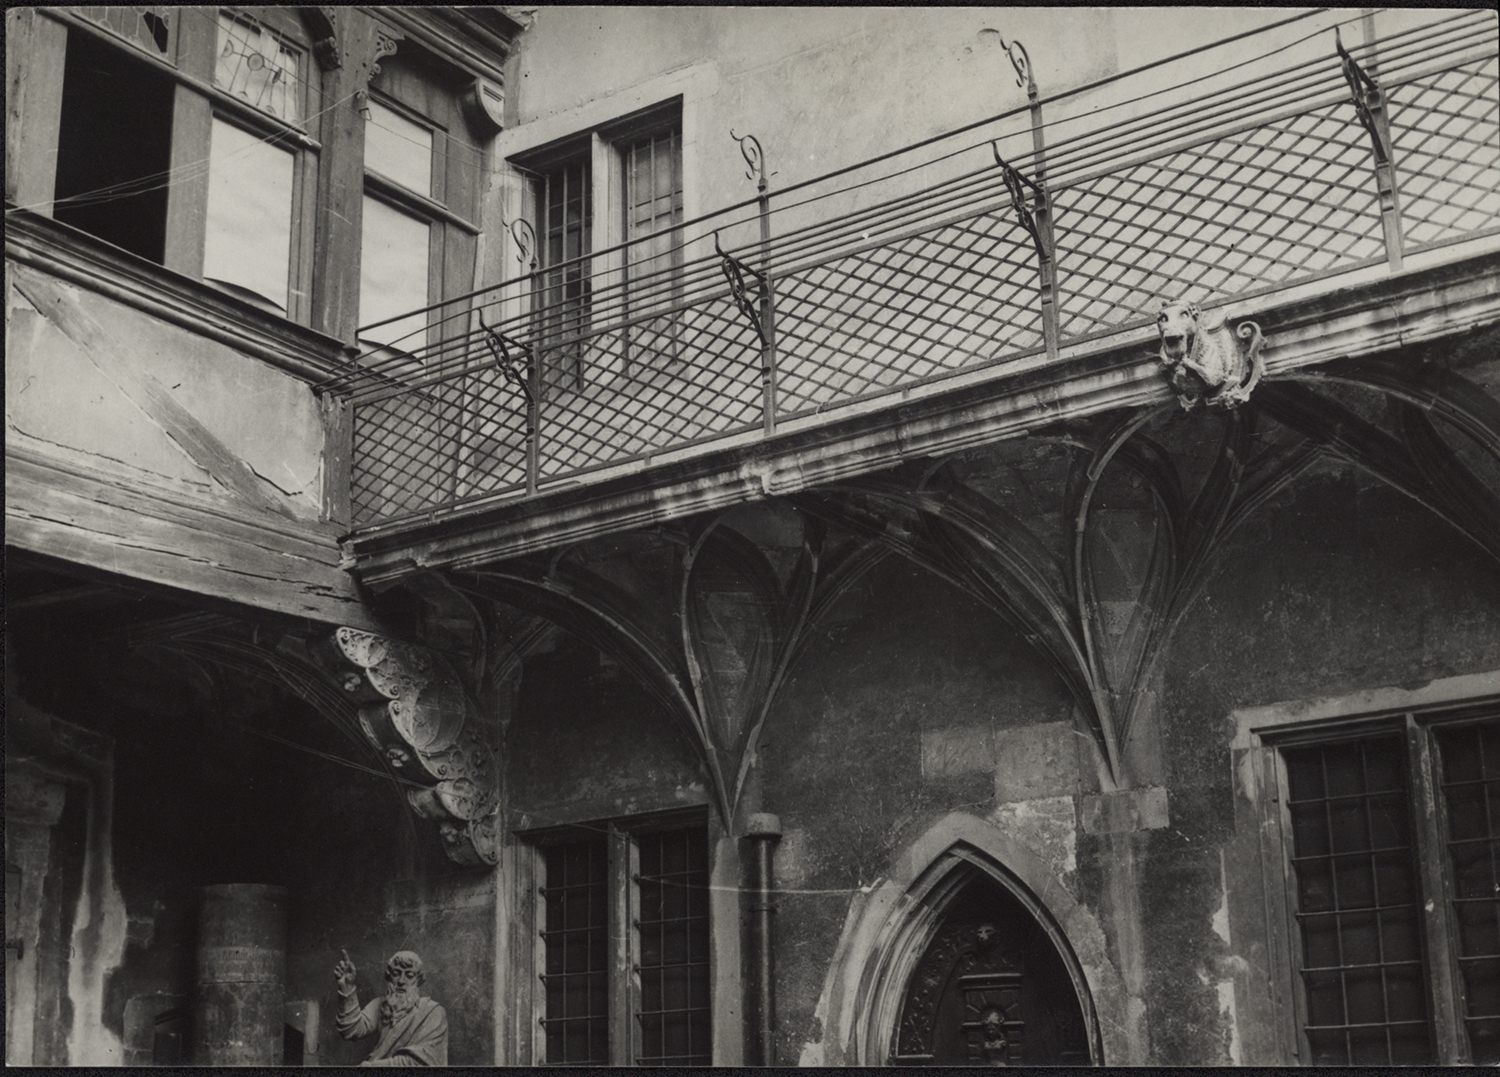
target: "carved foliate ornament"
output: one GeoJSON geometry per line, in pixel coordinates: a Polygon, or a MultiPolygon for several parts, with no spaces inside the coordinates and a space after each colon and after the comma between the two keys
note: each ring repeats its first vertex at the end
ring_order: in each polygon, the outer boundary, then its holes
{"type": "Polygon", "coordinates": [[[424,649],[389,641],[380,660],[365,671],[370,683],[377,691],[391,699],[400,699],[413,697],[431,684],[437,674],[432,659],[424,649]]]}
{"type": "Polygon", "coordinates": [[[466,824],[444,823],[439,827],[446,851],[450,858],[460,863],[469,865],[494,864],[499,860],[498,817],[493,814],[466,824]]]}
{"type": "Polygon", "coordinates": [[[362,668],[368,668],[379,663],[385,657],[387,640],[372,633],[341,626],[335,633],[335,641],[344,655],[349,661],[362,668]]]}
{"type": "MultiPolygon", "coordinates": [[[[465,710],[462,687],[451,681],[429,683],[418,689],[395,698],[388,706],[392,722],[405,740],[421,753],[432,754],[444,751],[457,740],[464,723],[465,710]]],[[[372,681],[375,670],[370,670],[372,681]]]]}
{"type": "Polygon", "coordinates": [[[1253,321],[1242,321],[1232,333],[1223,314],[1205,315],[1196,303],[1163,300],[1157,321],[1160,343],[1159,356],[1169,382],[1183,410],[1191,410],[1200,404],[1223,409],[1231,409],[1246,401],[1265,372],[1260,354],[1264,339],[1260,327],[1253,321]]]}
{"type": "Polygon", "coordinates": [[[445,851],[457,862],[472,864],[495,864],[495,842],[488,838],[481,849],[471,843],[472,824],[494,815],[498,808],[498,764],[463,686],[449,661],[425,648],[348,628],[340,628],[333,636],[339,655],[359,672],[345,669],[341,686],[347,694],[382,700],[361,706],[357,714],[362,731],[400,778],[421,785],[407,790],[407,800],[417,815],[440,822],[445,851]]]}

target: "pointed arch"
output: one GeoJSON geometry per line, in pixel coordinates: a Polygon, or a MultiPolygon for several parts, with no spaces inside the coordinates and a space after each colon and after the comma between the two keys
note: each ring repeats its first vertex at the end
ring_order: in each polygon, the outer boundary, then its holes
{"type": "Polygon", "coordinates": [[[887,1065],[907,983],[950,907],[969,883],[982,878],[995,882],[1019,901],[1051,940],[1068,971],[1082,1009],[1092,1061],[1102,1065],[1119,1052],[1105,1050],[1105,1028],[1126,1028],[1125,989],[1121,976],[1107,956],[1103,931],[1095,915],[1076,901],[1042,858],[988,821],[957,811],[937,821],[894,860],[887,879],[854,899],[830,965],[817,1011],[823,1022],[823,1041],[804,1050],[802,1064],[887,1065]]]}

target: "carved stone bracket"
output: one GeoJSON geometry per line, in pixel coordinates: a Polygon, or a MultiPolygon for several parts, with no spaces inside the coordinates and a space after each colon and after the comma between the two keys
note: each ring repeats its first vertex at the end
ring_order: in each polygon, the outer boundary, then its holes
{"type": "Polygon", "coordinates": [[[334,642],[345,666],[341,671],[341,689],[358,707],[358,722],[364,734],[408,787],[405,796],[417,815],[437,822],[448,857],[465,865],[496,863],[495,817],[499,800],[499,769],[482,724],[456,672],[443,657],[424,648],[344,626],[334,633],[334,642]]]}
{"type": "Polygon", "coordinates": [[[375,35],[375,44],[368,76],[372,79],[380,74],[379,61],[389,55],[393,55],[397,50],[399,42],[404,39],[404,35],[382,28],[378,28],[375,35]]]}
{"type": "Polygon", "coordinates": [[[1169,383],[1184,410],[1192,410],[1201,403],[1211,407],[1232,409],[1245,402],[1264,374],[1264,364],[1260,354],[1264,339],[1259,325],[1251,321],[1241,322],[1231,334],[1225,316],[1209,317],[1195,303],[1163,300],[1157,322],[1160,341],[1159,356],[1169,383]]]}

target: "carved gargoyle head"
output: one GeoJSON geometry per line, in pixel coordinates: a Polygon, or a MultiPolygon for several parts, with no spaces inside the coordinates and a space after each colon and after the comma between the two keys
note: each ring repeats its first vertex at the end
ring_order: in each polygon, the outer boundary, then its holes
{"type": "Polygon", "coordinates": [[[1196,340],[1202,315],[1201,310],[1197,304],[1181,300],[1163,300],[1157,322],[1160,341],[1160,358],[1164,365],[1176,365],[1192,353],[1196,340]]]}
{"type": "Polygon", "coordinates": [[[1196,303],[1180,300],[1163,300],[1157,322],[1160,343],[1159,355],[1166,377],[1184,410],[1191,410],[1201,404],[1231,410],[1246,401],[1265,371],[1260,351],[1263,340],[1259,325],[1245,320],[1232,332],[1227,326],[1227,318],[1223,311],[1215,311],[1207,317],[1196,303]]]}

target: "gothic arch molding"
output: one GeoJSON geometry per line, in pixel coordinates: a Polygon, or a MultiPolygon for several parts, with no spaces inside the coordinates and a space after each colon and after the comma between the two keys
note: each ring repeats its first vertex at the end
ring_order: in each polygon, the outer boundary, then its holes
{"type": "Polygon", "coordinates": [[[1050,509],[1061,514],[1060,534],[1047,539],[1006,500],[969,481],[951,462],[848,479],[789,498],[808,515],[889,549],[970,595],[1023,635],[1076,700],[1096,750],[1102,783],[1117,790],[1151,783],[1156,762],[1137,733],[1153,718],[1155,685],[1176,630],[1214,569],[1218,552],[1247,519],[1325,459],[1353,466],[1410,499],[1500,561],[1500,403],[1461,374],[1402,355],[1338,361],[1268,378],[1244,407],[1212,414],[1186,414],[1174,402],[1105,416],[1030,439],[1030,445],[1053,444],[1071,453],[1050,509]],[[1100,576],[1111,554],[1103,503],[1111,499],[1148,529],[1141,562],[1102,589],[1100,576]],[[1109,601],[1129,614],[1112,619],[1103,608],[1109,601]],[[1346,399],[1352,394],[1379,400],[1381,407],[1346,399]]]}
{"type": "Polygon", "coordinates": [[[1094,915],[1076,901],[1041,858],[990,823],[961,811],[941,818],[897,857],[886,880],[867,895],[855,898],[833,958],[818,1007],[825,1033],[817,1054],[804,1053],[802,1064],[886,1065],[907,983],[951,904],[967,884],[983,877],[1000,885],[1024,906],[1052,941],[1069,972],[1084,1015],[1093,1062],[1100,1064],[1122,1052],[1106,1050],[1104,1029],[1125,1027],[1125,993],[1122,978],[1107,956],[1103,931],[1094,915]]]}

